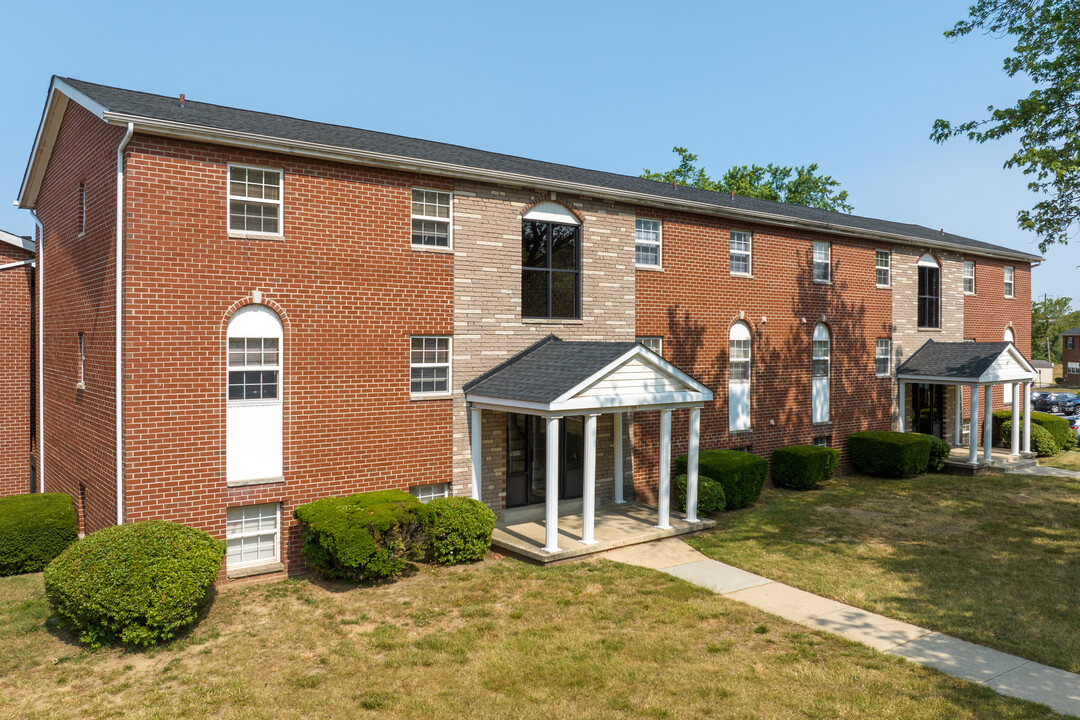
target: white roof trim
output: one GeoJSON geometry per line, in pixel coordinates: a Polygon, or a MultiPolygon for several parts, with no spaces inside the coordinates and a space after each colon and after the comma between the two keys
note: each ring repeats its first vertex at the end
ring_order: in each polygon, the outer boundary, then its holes
{"type": "Polygon", "coordinates": [[[0,229],[0,240],[14,246],[19,247],[29,252],[36,253],[36,243],[28,238],[16,235],[0,229]]]}
{"type": "Polygon", "coordinates": [[[552,405],[566,403],[570,401],[581,392],[595,384],[633,359],[638,358],[663,374],[668,375],[682,384],[692,388],[690,392],[707,396],[702,399],[710,402],[713,398],[710,389],[665,360],[654,352],[642,345],[638,344],[619,358],[579,383],[554,401],[552,405]]]}
{"type": "Polygon", "coordinates": [[[963,385],[977,384],[984,385],[1001,384],[1014,382],[1035,381],[1038,377],[1038,373],[1015,346],[1011,344],[1000,353],[993,363],[978,377],[969,376],[963,377],[947,377],[897,372],[897,380],[925,382],[940,384],[963,385]],[[1020,365],[1020,371],[1002,374],[995,373],[996,361],[1005,355],[1009,355],[1011,360],[1020,365]]]}
{"type": "Polygon", "coordinates": [[[552,201],[543,201],[534,206],[523,215],[523,220],[536,221],[578,226],[581,224],[577,217],[566,208],[560,204],[552,201]]]}

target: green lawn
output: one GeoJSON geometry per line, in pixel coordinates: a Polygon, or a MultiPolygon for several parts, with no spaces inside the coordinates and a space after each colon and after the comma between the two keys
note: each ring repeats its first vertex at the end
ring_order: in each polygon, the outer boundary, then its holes
{"type": "Polygon", "coordinates": [[[1045,458],[1040,458],[1038,461],[1040,465],[1080,471],[1080,451],[1060,452],[1053,456],[1045,458]]]}
{"type": "Polygon", "coordinates": [[[475,566],[449,569],[427,568],[394,584],[365,589],[295,580],[226,590],[215,598],[201,623],[187,636],[152,652],[84,651],[51,624],[39,574],[0,579],[0,717],[39,718],[547,718],[987,718],[1054,718],[1050,711],[835,638],[815,633],[657,572],[597,560],[543,569],[509,559],[494,558],[475,566]]]}
{"type": "Polygon", "coordinates": [[[1034,476],[987,476],[975,478],[929,475],[907,480],[889,480],[850,476],[834,479],[818,490],[800,493],[767,488],[756,507],[716,516],[718,527],[689,542],[716,559],[823,596],[1075,672],[1080,665],[1080,480],[1034,476]]]}

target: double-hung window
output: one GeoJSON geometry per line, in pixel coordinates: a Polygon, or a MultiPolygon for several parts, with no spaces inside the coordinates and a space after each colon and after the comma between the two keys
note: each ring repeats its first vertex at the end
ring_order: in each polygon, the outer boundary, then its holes
{"type": "Polygon", "coordinates": [[[282,174],[280,170],[236,165],[229,165],[229,232],[252,233],[273,236],[282,236],[282,174]]]}
{"type": "Polygon", "coordinates": [[[228,397],[230,401],[253,400],[276,400],[279,396],[280,351],[278,338],[241,337],[231,337],[229,341],[228,397]]]}
{"type": "Polygon", "coordinates": [[[280,554],[280,505],[276,503],[227,508],[226,519],[227,568],[231,570],[238,568],[279,562],[280,554]]]}
{"type": "Polygon", "coordinates": [[[750,233],[746,232],[732,231],[730,235],[730,273],[734,275],[751,275],[751,247],[752,237],[750,233]]]}
{"type": "Polygon", "coordinates": [[[418,248],[451,248],[451,216],[452,198],[450,192],[437,191],[413,188],[411,206],[412,246],[418,248]]]}
{"type": "Polygon", "coordinates": [[[822,241],[813,241],[813,281],[825,283],[831,282],[831,243],[822,241]]]}
{"type": "Polygon", "coordinates": [[[887,338],[878,338],[876,342],[875,369],[875,374],[879,377],[889,377],[891,368],[891,340],[887,338]]]}
{"type": "Polygon", "coordinates": [[[662,338],[658,336],[638,336],[636,339],[637,342],[657,354],[662,356],[662,338]]]}
{"type": "Polygon", "coordinates": [[[1067,336],[1065,339],[1065,345],[1066,349],[1074,349],[1074,340],[1073,336],[1067,336]]]}
{"type": "Polygon", "coordinates": [[[1067,372],[1071,375],[1080,373],[1080,363],[1076,362],[1068,362],[1067,365],[1067,372]]]}
{"type": "Polygon", "coordinates": [[[932,256],[925,254],[919,260],[917,266],[918,275],[917,292],[917,324],[919,328],[940,328],[940,266],[932,256]]]}
{"type": "Polygon", "coordinates": [[[729,417],[729,432],[749,431],[751,426],[750,405],[751,359],[751,335],[749,327],[745,322],[740,321],[733,324],[729,331],[729,383],[728,387],[729,417]]]}
{"type": "Polygon", "coordinates": [[[889,287],[891,283],[891,255],[890,251],[884,250],[877,250],[875,256],[876,285],[879,287],[889,287]]]}
{"type": "Polygon", "coordinates": [[[975,294],[975,261],[964,261],[963,266],[963,290],[964,294],[975,294]]]}
{"type": "Polygon", "coordinates": [[[1004,295],[1006,298],[1010,298],[1014,297],[1014,267],[1004,267],[1004,295]]]}
{"type": "Polygon", "coordinates": [[[451,351],[451,338],[443,336],[415,336],[411,338],[410,361],[410,391],[413,396],[444,395],[450,393],[451,351]]]}
{"type": "Polygon", "coordinates": [[[818,323],[814,330],[812,345],[812,421],[816,423],[827,422],[830,418],[830,379],[831,335],[827,326],[823,323],[818,323]]]}
{"type": "Polygon", "coordinates": [[[636,243],[635,248],[635,262],[637,266],[656,268],[660,268],[662,264],[662,221],[637,218],[635,230],[636,243]]]}

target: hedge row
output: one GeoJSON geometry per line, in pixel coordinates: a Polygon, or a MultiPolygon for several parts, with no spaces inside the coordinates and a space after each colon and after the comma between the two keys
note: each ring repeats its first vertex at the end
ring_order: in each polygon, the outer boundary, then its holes
{"type": "MultiPolygon", "coordinates": [[[[722,486],[726,502],[725,509],[730,510],[742,508],[753,504],[760,496],[768,471],[768,461],[761,457],[747,452],[728,450],[709,450],[699,452],[699,475],[710,478],[722,486]]],[[[680,455],[676,460],[677,474],[682,475],[687,473],[687,455],[680,455]]]]}
{"type": "Polygon", "coordinates": [[[41,571],[52,560],[77,539],[77,518],[73,502],[66,493],[33,493],[0,498],[0,576],[41,571]]]}
{"type": "Polygon", "coordinates": [[[772,457],[772,479],[778,487],[801,490],[814,488],[830,478],[838,467],[840,452],[832,448],[808,445],[779,448],[774,451],[772,457]]]}
{"type": "MultiPolygon", "coordinates": [[[[1061,416],[1040,412],[1031,412],[1032,440],[1034,441],[1034,427],[1038,426],[1046,430],[1050,435],[1059,449],[1069,450],[1076,447],[1077,441],[1075,432],[1071,429],[1069,421],[1061,416]]],[[[999,410],[992,413],[992,436],[1001,446],[1008,447],[1011,443],[1011,423],[1009,432],[1002,431],[1005,423],[1012,420],[1012,410],[999,410]]]]}
{"type": "MultiPolygon", "coordinates": [[[[724,510],[726,506],[726,498],[723,487],[720,483],[699,474],[698,483],[698,500],[697,509],[698,515],[707,515],[724,510]]],[[[685,512],[686,508],[687,484],[687,474],[680,474],[673,480],[673,491],[677,510],[685,512]]]]}

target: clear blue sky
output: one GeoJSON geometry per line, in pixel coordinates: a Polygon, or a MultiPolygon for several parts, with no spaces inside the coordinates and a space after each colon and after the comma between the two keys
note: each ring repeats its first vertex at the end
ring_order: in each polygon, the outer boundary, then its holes
{"type": "MultiPolygon", "coordinates": [[[[198,100],[401,134],[620,173],[667,169],[675,163],[672,145],[690,147],[714,175],[734,164],[820,164],[822,171],[840,180],[858,214],[931,226],[997,244],[1037,252],[1032,236],[1016,229],[1016,212],[1034,203],[1021,173],[1001,169],[1014,141],[981,146],[959,139],[940,147],[927,139],[935,117],[962,120],[980,117],[989,103],[1009,104],[1028,90],[1024,81],[1005,78],[1000,64],[1011,43],[981,36],[950,42],[941,33],[965,15],[970,0],[911,0],[905,3],[849,2],[496,2],[197,2],[171,4],[96,2],[7,3],[1,49],[0,178],[10,201],[17,193],[52,74],[198,100]]],[[[1079,237],[1070,246],[1052,248],[1034,275],[1034,293],[1071,296],[1080,307],[1079,237]]],[[[0,204],[0,227],[23,235],[33,232],[29,213],[0,204]]]]}

